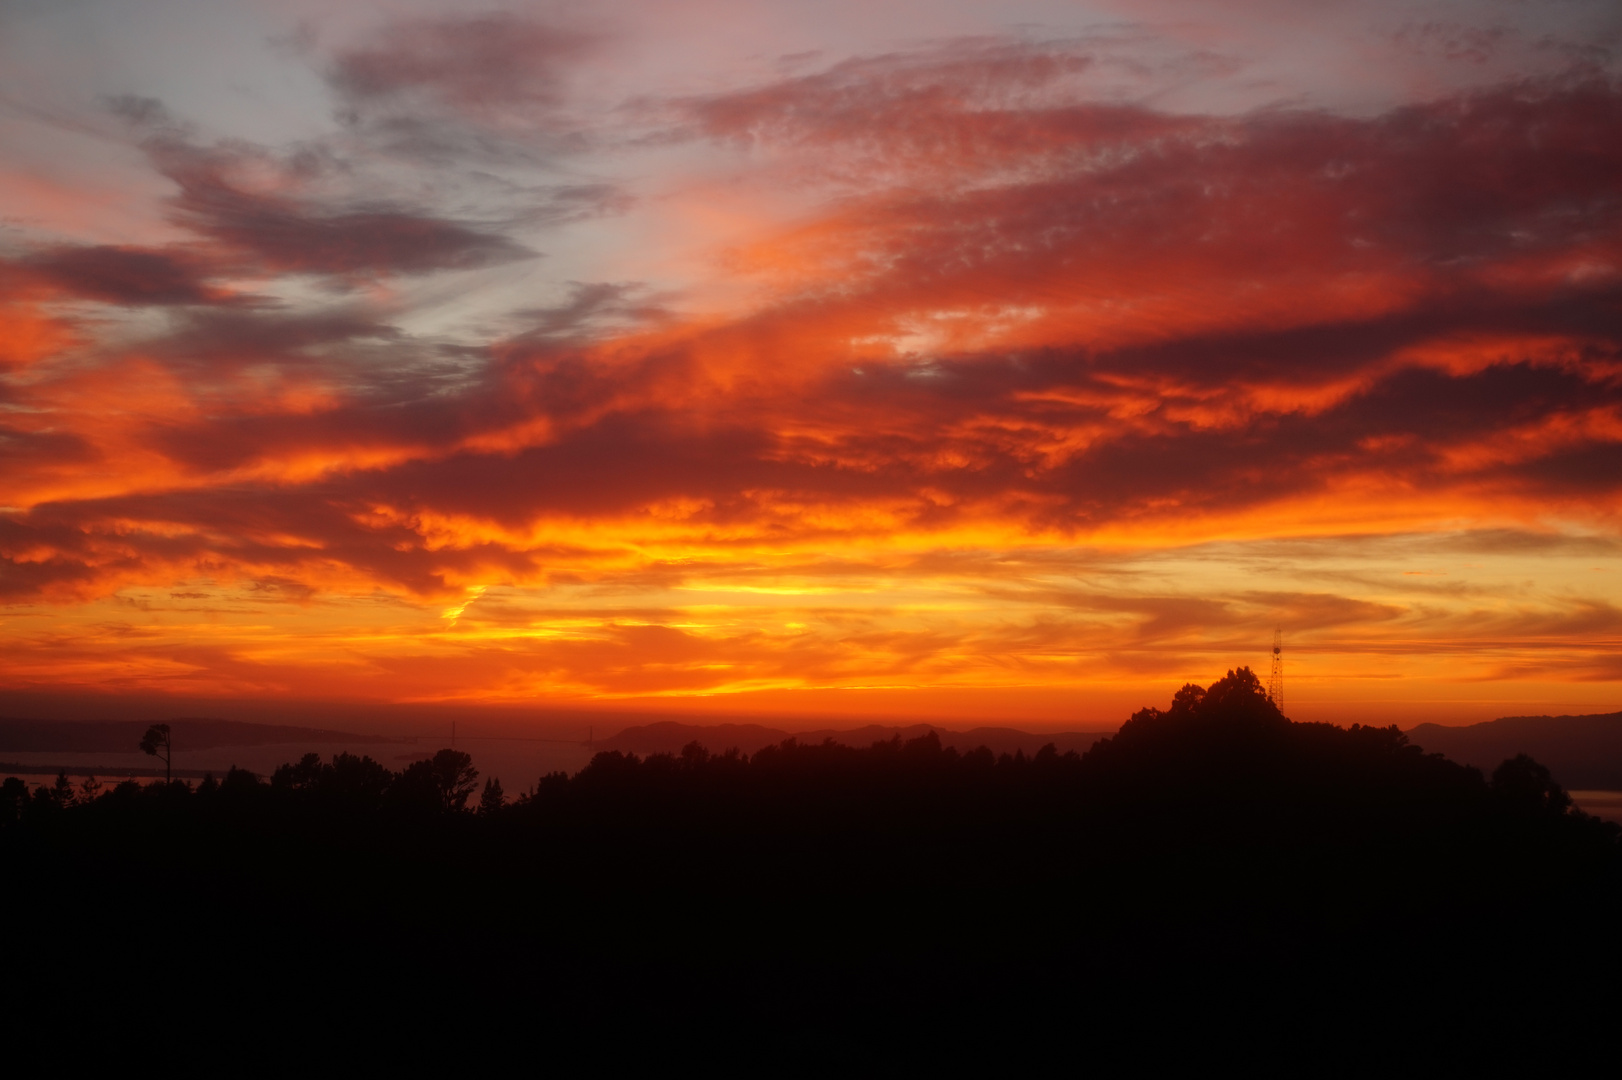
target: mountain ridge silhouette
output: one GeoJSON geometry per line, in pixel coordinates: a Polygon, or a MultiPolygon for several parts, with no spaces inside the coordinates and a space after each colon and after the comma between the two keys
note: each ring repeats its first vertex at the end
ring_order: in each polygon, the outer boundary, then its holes
{"type": "Polygon", "coordinates": [[[677,752],[695,740],[719,752],[735,748],[746,754],[792,739],[804,745],[828,741],[859,748],[898,737],[904,742],[934,733],[943,745],[965,751],[984,746],[996,754],[1021,752],[1031,755],[1050,742],[1062,753],[1074,750],[1081,754],[1113,733],[1076,731],[1033,733],[1008,727],[983,726],[961,731],[926,723],[903,725],[872,724],[850,729],[823,728],[806,731],[788,731],[757,724],[696,725],[669,720],[625,728],[608,739],[598,740],[591,745],[600,750],[645,754],[677,752]]]}
{"type": "Polygon", "coordinates": [[[1467,726],[1449,727],[1432,723],[1421,724],[1404,732],[1412,742],[1429,752],[1440,753],[1457,762],[1487,770],[1504,760],[1525,752],[1547,767],[1558,781],[1567,788],[1622,790],[1622,712],[1595,714],[1510,716],[1467,726]]]}

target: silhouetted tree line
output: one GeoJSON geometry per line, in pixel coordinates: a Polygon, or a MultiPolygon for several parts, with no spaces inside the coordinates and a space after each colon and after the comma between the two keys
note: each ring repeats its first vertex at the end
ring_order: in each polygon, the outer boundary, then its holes
{"type": "MultiPolygon", "coordinates": [[[[1119,825],[1177,818],[1198,806],[1201,818],[1298,829],[1288,823],[1349,815],[1363,826],[1480,820],[1586,836],[1605,851],[1619,830],[1580,813],[1546,769],[1524,754],[1503,763],[1491,778],[1408,744],[1399,728],[1293,723],[1278,713],[1249,668],[1240,668],[1208,688],[1185,685],[1165,711],[1147,707],[1084,755],[1047,745],[1032,756],[943,748],[936,734],[854,748],[831,741],[802,745],[793,738],[746,756],[735,749],[716,754],[695,741],[676,754],[599,753],[581,773],[546,775],[511,802],[495,777],[482,786],[471,755],[447,748],[396,773],[368,756],[308,754],[275,770],[268,780],[238,768],[200,783],[125,781],[108,790],[92,776],[76,786],[64,775],[31,791],[15,777],[4,781],[0,824],[22,827],[72,809],[87,822],[138,813],[141,806],[189,807],[198,816],[224,806],[335,818],[381,815],[418,828],[433,818],[470,814],[505,829],[568,817],[661,829],[748,810],[779,828],[802,816],[817,829],[861,820],[867,830],[947,820],[1029,816],[1032,824],[1076,814],[1101,814],[1119,825]]],[[[156,724],[143,747],[168,735],[156,724]]]]}
{"type": "Polygon", "coordinates": [[[947,988],[985,1006],[1000,993],[1041,1009],[1112,987],[1140,992],[1156,971],[1268,972],[1273,979],[1358,985],[1450,977],[1467,999],[1486,960],[1524,979],[1622,958],[1614,915],[1622,898],[1621,829],[1579,813],[1545,768],[1522,754],[1486,775],[1410,746],[1398,729],[1290,723],[1243,668],[1208,687],[1184,686],[1166,710],[1144,709],[1083,756],[1046,747],[1032,756],[944,750],[936,736],[857,747],[789,741],[747,755],[690,744],[679,755],[600,753],[577,775],[545,775],[511,800],[462,753],[448,749],[397,772],[367,757],[308,755],[262,779],[238,768],[204,782],[27,787],[13,777],[0,788],[0,852],[22,880],[100,880],[103,889],[41,892],[27,912],[49,943],[105,939],[107,921],[176,927],[181,948],[292,950],[324,970],[392,972],[394,979],[481,977],[521,1002],[542,994],[557,1008],[708,993],[803,1006],[825,994],[879,1003],[947,988]],[[426,937],[428,953],[399,946],[426,937]]]}
{"type": "MultiPolygon", "coordinates": [[[[396,773],[369,757],[342,753],[325,762],[314,752],[277,768],[267,783],[247,770],[231,768],[220,781],[209,775],[195,787],[175,780],[145,784],[127,779],[108,791],[93,775],[75,787],[64,772],[50,785],[37,785],[31,794],[23,781],[9,776],[0,786],[0,825],[45,824],[67,809],[104,818],[139,813],[142,804],[190,808],[189,813],[206,815],[217,808],[252,808],[262,814],[314,812],[332,817],[383,812],[421,821],[426,816],[463,811],[476,788],[478,774],[470,755],[449,748],[396,773]]],[[[487,781],[481,808],[490,813],[503,802],[499,781],[487,781]]]]}

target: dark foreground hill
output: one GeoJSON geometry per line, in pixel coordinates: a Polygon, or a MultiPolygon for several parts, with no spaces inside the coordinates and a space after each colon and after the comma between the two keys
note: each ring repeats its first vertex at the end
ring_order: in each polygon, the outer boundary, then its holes
{"type": "Polygon", "coordinates": [[[1582,715],[1508,717],[1458,728],[1425,723],[1407,732],[1410,740],[1428,751],[1441,753],[1455,761],[1489,770],[1501,761],[1524,752],[1547,766],[1558,781],[1571,789],[1622,790],[1622,713],[1582,715]]]}
{"type": "Polygon", "coordinates": [[[550,1048],[610,1029],[604,1048],[652,1038],[697,1060],[753,1061],[758,1070],[879,1034],[943,1053],[974,1045],[1055,1046],[1081,1062],[1109,1041],[1134,1040],[1139,1063],[1179,1045],[1209,1055],[1238,1043],[1259,1063],[1305,1033],[1339,1041],[1334,1058],[1288,1059],[1300,1072],[1374,1053],[1421,1032],[1437,1036],[1454,1062],[1475,1052],[1556,1054],[1608,1029],[1612,998],[1571,991],[1618,962],[1619,829],[1576,813],[1544,768],[1522,756],[1484,773],[1418,750],[1398,730],[1289,723],[1243,668],[1206,689],[1185,686],[1166,711],[1146,709],[1084,755],[1046,747],[1033,755],[947,749],[934,734],[859,748],[787,741],[746,756],[689,745],[678,755],[599,754],[580,774],[545,776],[513,803],[478,791],[470,760],[451,750],[396,774],[365,757],[307,758],[265,781],[239,772],[197,787],[127,784],[91,800],[29,794],[7,781],[0,849],[7,870],[11,961],[33,998],[103,1011],[158,1001],[194,1026],[273,1018],[282,1030],[364,1028],[378,1016],[439,1025],[456,1010],[550,1048]],[[796,1049],[794,1059],[733,1057],[745,1042],[766,1034],[796,1049]],[[111,958],[142,957],[139,978],[85,978],[111,958]]]}

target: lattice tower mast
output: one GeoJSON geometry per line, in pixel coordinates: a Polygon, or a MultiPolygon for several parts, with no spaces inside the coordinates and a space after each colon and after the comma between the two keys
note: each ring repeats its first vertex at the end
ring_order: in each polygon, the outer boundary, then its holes
{"type": "Polygon", "coordinates": [[[1284,709],[1283,690],[1283,672],[1281,628],[1275,628],[1275,638],[1272,651],[1272,662],[1267,692],[1270,699],[1278,710],[1282,713],[1284,709]]]}

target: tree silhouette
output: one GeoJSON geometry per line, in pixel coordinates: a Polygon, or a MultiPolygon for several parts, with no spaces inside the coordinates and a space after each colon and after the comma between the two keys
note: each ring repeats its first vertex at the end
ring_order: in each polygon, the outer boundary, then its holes
{"type": "Polygon", "coordinates": [[[442,811],[460,811],[467,808],[467,801],[478,789],[478,773],[471,755],[452,749],[443,749],[426,761],[414,761],[388,785],[389,800],[407,806],[434,806],[442,811]]]}
{"type": "Polygon", "coordinates": [[[1573,805],[1569,794],[1552,778],[1550,770],[1525,753],[1504,761],[1493,773],[1491,787],[1496,794],[1523,807],[1555,815],[1564,815],[1573,805]]]}
{"type": "Polygon", "coordinates": [[[480,797],[479,813],[488,815],[499,811],[505,803],[504,792],[498,778],[488,778],[480,797]]]}
{"type": "Polygon", "coordinates": [[[439,750],[431,759],[415,761],[387,785],[388,799],[397,805],[427,807],[445,811],[462,811],[477,787],[478,770],[473,767],[471,755],[448,748],[439,750]]]}
{"type": "Polygon", "coordinates": [[[28,801],[29,795],[26,783],[13,775],[0,782],[0,824],[7,824],[19,820],[28,801]]]}
{"type": "Polygon", "coordinates": [[[324,766],[318,753],[305,753],[298,763],[284,763],[274,771],[271,781],[272,786],[279,789],[302,790],[313,788],[319,784],[323,777],[324,766]]]}
{"type": "Polygon", "coordinates": [[[166,785],[172,782],[171,756],[172,750],[170,725],[161,723],[151,725],[140,742],[140,748],[150,756],[157,756],[161,747],[166,769],[165,778],[166,785]]]}
{"type": "Polygon", "coordinates": [[[64,770],[60,770],[58,775],[51,789],[52,796],[60,806],[71,806],[75,801],[75,794],[73,786],[64,770]]]}
{"type": "Polygon", "coordinates": [[[472,757],[467,753],[448,748],[439,750],[429,763],[430,770],[440,795],[442,806],[447,810],[462,810],[475,790],[479,772],[473,765],[472,757]]]}

